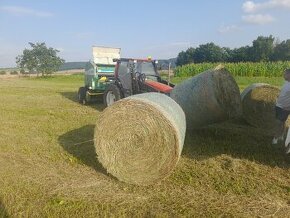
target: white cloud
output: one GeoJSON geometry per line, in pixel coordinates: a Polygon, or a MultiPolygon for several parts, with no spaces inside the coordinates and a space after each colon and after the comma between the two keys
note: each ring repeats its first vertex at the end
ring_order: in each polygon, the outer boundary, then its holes
{"type": "Polygon", "coordinates": [[[53,15],[53,14],[49,12],[39,11],[29,8],[18,6],[2,6],[1,8],[0,6],[0,11],[3,11],[12,15],[19,16],[28,16],[45,17],[52,17],[53,15]]]}
{"type": "Polygon", "coordinates": [[[268,1],[261,3],[256,3],[252,1],[246,1],[243,5],[242,7],[244,12],[247,13],[255,13],[262,10],[278,8],[279,9],[290,9],[290,0],[268,0],[268,1]]]}
{"type": "Polygon", "coordinates": [[[261,25],[267,24],[271,23],[275,21],[275,18],[270,15],[258,14],[251,14],[253,15],[248,15],[242,16],[242,20],[247,23],[261,25]]]}
{"type": "Polygon", "coordinates": [[[229,26],[222,25],[218,30],[219,33],[223,34],[231,32],[234,32],[240,30],[240,28],[238,26],[234,25],[227,25],[229,26]]]}
{"type": "Polygon", "coordinates": [[[252,12],[256,12],[255,11],[257,7],[257,6],[254,2],[250,1],[248,1],[244,3],[242,7],[244,12],[248,13],[252,12]]]}

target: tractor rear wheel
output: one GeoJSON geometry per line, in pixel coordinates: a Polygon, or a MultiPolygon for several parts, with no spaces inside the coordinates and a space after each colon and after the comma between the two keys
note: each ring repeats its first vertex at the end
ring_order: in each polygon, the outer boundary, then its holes
{"type": "Polygon", "coordinates": [[[121,99],[121,92],[119,88],[117,88],[119,87],[113,84],[109,84],[104,93],[103,100],[104,104],[106,107],[110,106],[115,102],[121,99]]]}
{"type": "Polygon", "coordinates": [[[85,105],[87,102],[86,96],[87,88],[85,87],[80,87],[78,91],[78,102],[81,104],[85,105]]]}

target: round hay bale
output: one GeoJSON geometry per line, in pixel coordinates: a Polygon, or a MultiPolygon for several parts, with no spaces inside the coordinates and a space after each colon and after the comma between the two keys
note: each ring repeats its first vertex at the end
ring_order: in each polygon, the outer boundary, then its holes
{"type": "Polygon", "coordinates": [[[270,86],[269,84],[265,83],[255,83],[253,84],[252,84],[245,88],[241,94],[241,99],[243,102],[244,97],[254,89],[254,88],[264,86],[270,86]]]}
{"type": "Polygon", "coordinates": [[[96,124],[94,140],[98,159],[107,170],[107,172],[111,174],[120,180],[131,184],[144,185],[152,184],[159,181],[169,175],[176,165],[180,157],[183,146],[186,128],[185,117],[184,113],[178,104],[166,95],[155,93],[146,93],[133,96],[120,100],[104,110],[101,114],[96,124]]]}
{"type": "MultiPolygon", "coordinates": [[[[279,96],[280,90],[279,88],[272,86],[268,84],[260,83],[255,83],[246,88],[241,94],[242,100],[243,116],[246,121],[251,125],[255,127],[261,128],[266,130],[267,132],[272,133],[275,131],[276,122],[275,113],[275,108],[277,97],[279,96]]],[[[286,123],[289,125],[289,118],[286,123]]]]}
{"type": "Polygon", "coordinates": [[[171,93],[171,97],[182,107],[186,115],[187,129],[195,129],[214,123],[224,121],[231,118],[235,118],[241,116],[242,112],[241,107],[241,102],[239,89],[237,83],[227,70],[221,67],[220,67],[204,72],[185,81],[174,88],[171,93]]]}

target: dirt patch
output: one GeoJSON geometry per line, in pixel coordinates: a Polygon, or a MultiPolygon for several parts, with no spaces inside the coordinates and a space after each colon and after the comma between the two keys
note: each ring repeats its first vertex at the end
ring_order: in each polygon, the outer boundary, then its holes
{"type": "Polygon", "coordinates": [[[18,75],[13,75],[7,74],[5,75],[0,75],[0,80],[9,80],[19,78],[21,77],[18,75]]]}
{"type": "Polygon", "coordinates": [[[73,69],[75,70],[71,70],[59,71],[55,72],[56,75],[70,75],[83,73],[86,71],[83,69],[73,69]]]}

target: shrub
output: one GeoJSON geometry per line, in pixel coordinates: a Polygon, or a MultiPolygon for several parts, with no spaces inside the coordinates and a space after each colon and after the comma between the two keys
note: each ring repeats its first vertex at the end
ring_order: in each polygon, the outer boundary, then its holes
{"type": "Polygon", "coordinates": [[[11,71],[10,74],[11,75],[18,75],[18,71],[14,70],[15,71],[11,71]]]}

